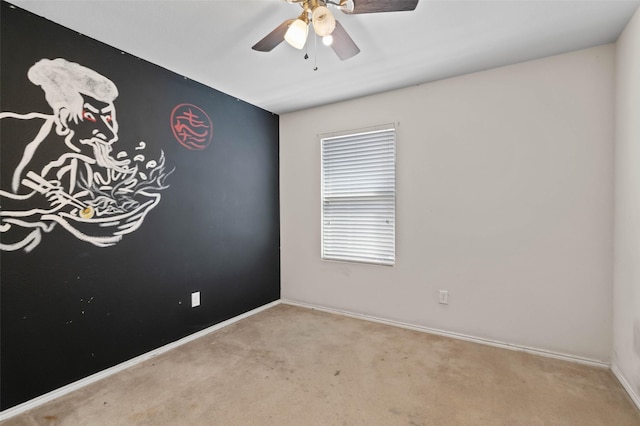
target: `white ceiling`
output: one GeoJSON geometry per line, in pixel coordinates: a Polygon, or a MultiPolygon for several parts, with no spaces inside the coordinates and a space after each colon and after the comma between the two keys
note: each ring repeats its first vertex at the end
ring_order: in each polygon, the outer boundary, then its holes
{"type": "Polygon", "coordinates": [[[640,0],[492,0],[421,0],[414,12],[348,15],[336,10],[336,16],[360,48],[362,53],[346,61],[340,61],[331,49],[323,46],[319,40],[316,54],[313,37],[309,39],[309,60],[303,59],[304,52],[283,43],[268,53],[253,51],[250,47],[285,20],[295,18],[301,11],[300,6],[281,0],[172,0],[8,0],[13,4],[79,32],[267,110],[279,114],[514,63],[607,43],[614,42],[640,4],[640,0]],[[317,60],[318,71],[313,70],[317,60]]]}

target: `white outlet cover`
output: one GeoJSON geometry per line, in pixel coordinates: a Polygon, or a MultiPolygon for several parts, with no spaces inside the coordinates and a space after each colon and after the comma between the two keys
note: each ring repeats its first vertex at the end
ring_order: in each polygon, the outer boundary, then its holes
{"type": "Polygon", "coordinates": [[[200,306],[200,292],[193,292],[191,295],[191,303],[192,307],[195,307],[200,306]]]}

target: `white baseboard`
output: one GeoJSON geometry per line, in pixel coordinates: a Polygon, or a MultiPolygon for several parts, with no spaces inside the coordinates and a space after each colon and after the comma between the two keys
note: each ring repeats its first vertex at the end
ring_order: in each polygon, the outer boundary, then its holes
{"type": "Polygon", "coordinates": [[[521,351],[550,358],[568,361],[581,364],[603,368],[609,368],[612,366],[608,362],[597,360],[530,347],[502,342],[468,335],[400,322],[357,313],[350,312],[286,299],[281,299],[281,303],[296,306],[313,309],[321,311],[374,322],[398,327],[452,338],[515,351],[521,351]]]}
{"type": "Polygon", "coordinates": [[[161,347],[119,364],[72,383],[40,396],[8,409],[0,412],[0,422],[9,418],[25,412],[43,404],[112,375],[147,360],[218,330],[277,305],[280,304],[280,299],[242,314],[207,328],[161,347]]]}
{"type": "Polygon", "coordinates": [[[640,396],[633,388],[622,373],[619,368],[615,363],[612,363],[611,370],[622,386],[628,394],[639,410],[640,410],[640,396]]]}

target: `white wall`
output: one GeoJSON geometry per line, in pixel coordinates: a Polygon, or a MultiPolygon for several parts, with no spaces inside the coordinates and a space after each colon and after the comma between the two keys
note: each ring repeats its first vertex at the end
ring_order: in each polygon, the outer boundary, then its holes
{"type": "Polygon", "coordinates": [[[615,46],[608,45],[280,116],[282,298],[382,318],[598,360],[609,361],[611,349],[612,311],[614,78],[615,46]],[[397,156],[397,264],[393,267],[327,262],[320,261],[320,166],[318,134],[391,122],[399,122],[397,156]],[[450,305],[438,305],[438,289],[449,289],[450,305]]]}
{"type": "Polygon", "coordinates": [[[640,407],[640,11],[637,11],[617,43],[616,131],[615,178],[615,242],[613,346],[613,370],[622,375],[622,380],[640,407]]]}

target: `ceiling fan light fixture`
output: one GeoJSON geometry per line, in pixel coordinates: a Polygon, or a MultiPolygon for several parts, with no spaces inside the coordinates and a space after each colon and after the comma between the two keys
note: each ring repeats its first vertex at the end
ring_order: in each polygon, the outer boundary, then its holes
{"type": "Polygon", "coordinates": [[[339,6],[338,6],[343,12],[348,13],[353,13],[355,7],[354,2],[353,0],[340,0],[339,6]]]}
{"type": "Polygon", "coordinates": [[[322,39],[323,44],[326,46],[331,46],[331,45],[333,42],[333,36],[329,34],[329,35],[324,36],[322,39]]]}
{"type": "Polygon", "coordinates": [[[302,19],[298,18],[290,25],[284,37],[285,41],[295,48],[298,49],[302,49],[306,42],[308,34],[308,23],[302,19]]]}
{"type": "Polygon", "coordinates": [[[325,6],[318,6],[313,10],[312,17],[312,23],[315,31],[317,35],[322,37],[327,36],[331,34],[335,28],[335,19],[333,15],[329,9],[325,6]]]}

